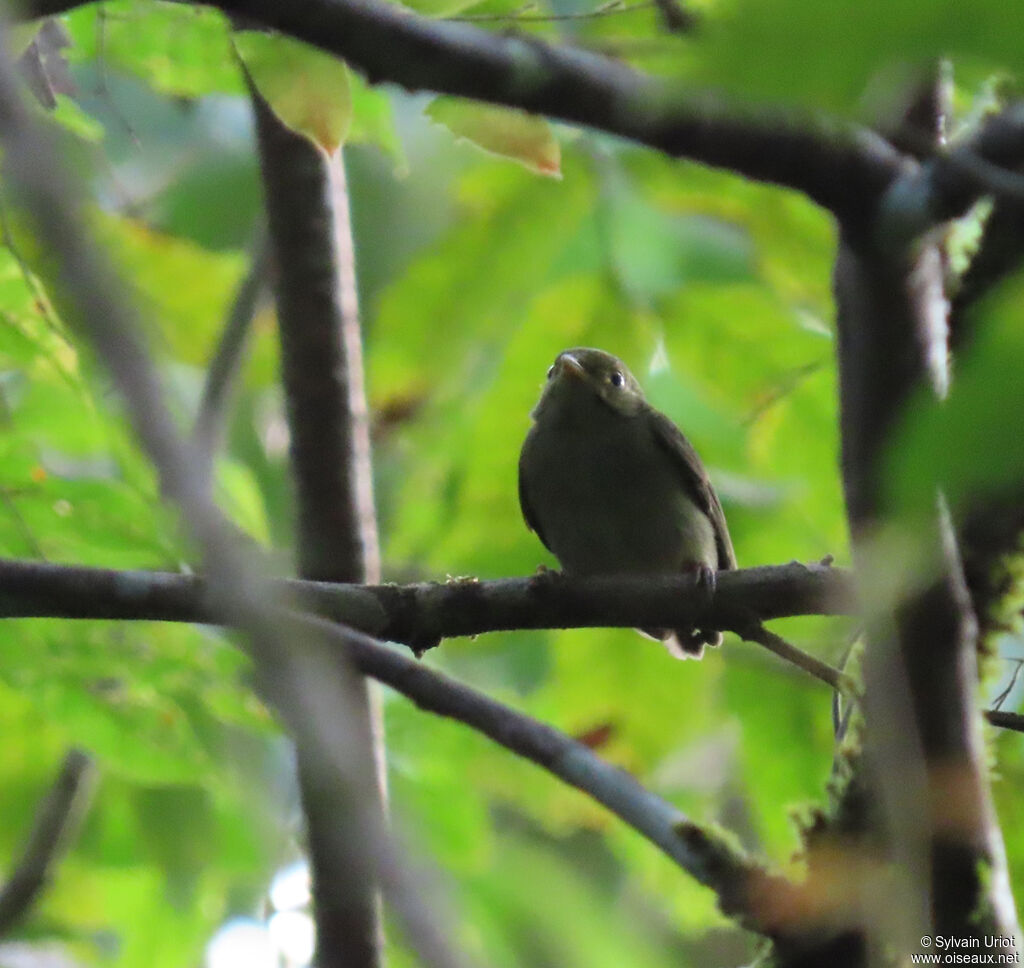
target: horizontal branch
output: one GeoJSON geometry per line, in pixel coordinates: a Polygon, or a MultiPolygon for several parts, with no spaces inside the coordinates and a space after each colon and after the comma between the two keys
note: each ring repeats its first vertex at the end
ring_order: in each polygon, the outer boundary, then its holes
{"type": "MultiPolygon", "coordinates": [[[[837,615],[854,613],[852,582],[847,571],[823,565],[784,564],[720,573],[714,600],[707,606],[689,578],[575,578],[553,575],[483,581],[468,580],[407,585],[352,585],[284,579],[274,584],[294,605],[381,639],[408,644],[418,655],[448,637],[516,629],[681,626],[698,618],[709,626],[729,630],[766,648],[836,689],[842,686],[842,674],[759,627],[759,621],[801,615],[837,615]]],[[[147,571],[122,571],[0,558],[0,618],[51,617],[74,619],[144,620],[219,624],[204,581],[197,576],[147,571]]],[[[994,726],[1024,732],[1024,715],[990,710],[985,715],[994,726]]]]}
{"type": "MultiPolygon", "coordinates": [[[[353,585],[283,579],[279,585],[293,604],[379,638],[408,644],[419,654],[445,638],[516,629],[599,627],[684,627],[697,623],[746,635],[754,622],[798,615],[852,614],[853,594],[849,575],[840,568],[794,563],[719,573],[715,595],[710,603],[691,577],[625,576],[578,578],[549,573],[532,577],[479,581],[473,579],[406,585],[353,585]]],[[[121,571],[0,558],[0,617],[47,617],[204,622],[216,622],[204,580],[196,576],[144,571],[121,571]]]]}

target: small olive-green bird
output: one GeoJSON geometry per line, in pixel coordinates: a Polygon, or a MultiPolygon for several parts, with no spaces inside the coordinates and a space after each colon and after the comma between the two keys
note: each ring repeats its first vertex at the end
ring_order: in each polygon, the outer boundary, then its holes
{"type": "MultiPolygon", "coordinates": [[[[547,373],[547,383],[531,415],[534,422],[524,442],[519,461],[519,499],[525,522],[558,559],[565,572],[578,575],[695,573],[698,583],[711,592],[716,572],[738,567],[723,510],[696,451],[671,420],[648,404],[637,381],[620,359],[594,348],[573,348],[560,353],[547,373]]],[[[704,644],[720,645],[721,632],[692,629],[643,631],[664,641],[670,652],[678,658],[701,658],[704,644]]]]}

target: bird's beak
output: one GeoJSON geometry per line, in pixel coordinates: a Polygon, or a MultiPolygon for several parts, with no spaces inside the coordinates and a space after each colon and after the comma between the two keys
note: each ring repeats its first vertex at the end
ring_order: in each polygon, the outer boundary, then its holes
{"type": "Polygon", "coordinates": [[[573,379],[582,381],[586,381],[586,371],[577,359],[569,353],[564,353],[559,356],[558,361],[560,365],[560,372],[567,377],[573,379]]]}

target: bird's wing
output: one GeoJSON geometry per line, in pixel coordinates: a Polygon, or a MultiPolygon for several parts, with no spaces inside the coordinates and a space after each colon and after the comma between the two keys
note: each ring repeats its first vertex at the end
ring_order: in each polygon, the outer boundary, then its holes
{"type": "Polygon", "coordinates": [[[546,548],[550,551],[550,547],[541,529],[539,521],[530,504],[524,469],[524,461],[527,451],[531,444],[531,439],[534,432],[532,428],[524,444],[520,455],[518,473],[518,492],[521,511],[528,528],[536,533],[546,548]]]}
{"type": "Polygon", "coordinates": [[[736,569],[737,563],[723,509],[700,459],[692,445],[670,419],[663,414],[651,408],[651,426],[657,443],[670,455],[688,495],[708,517],[712,523],[715,535],[720,570],[736,569]]]}

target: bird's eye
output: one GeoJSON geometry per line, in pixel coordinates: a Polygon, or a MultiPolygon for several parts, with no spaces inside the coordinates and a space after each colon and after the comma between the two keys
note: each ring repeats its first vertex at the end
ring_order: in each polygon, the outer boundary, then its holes
{"type": "Polygon", "coordinates": [[[624,378],[621,372],[615,369],[609,376],[609,381],[613,386],[617,388],[622,386],[624,382],[624,378]]]}
{"type": "Polygon", "coordinates": [[[555,370],[555,366],[553,365],[548,368],[547,373],[547,379],[550,380],[554,374],[555,370]]]}

